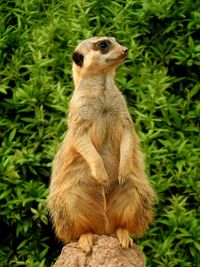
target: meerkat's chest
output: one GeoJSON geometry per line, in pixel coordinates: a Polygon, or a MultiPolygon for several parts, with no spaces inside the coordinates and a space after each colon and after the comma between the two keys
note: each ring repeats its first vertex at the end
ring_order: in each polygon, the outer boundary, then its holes
{"type": "Polygon", "coordinates": [[[96,123],[99,121],[103,121],[104,123],[112,121],[120,120],[121,114],[123,111],[123,104],[121,100],[121,99],[115,97],[103,98],[93,99],[90,101],[80,109],[80,116],[85,119],[88,120],[93,121],[91,122],[96,123]]]}
{"type": "Polygon", "coordinates": [[[81,109],[81,115],[84,119],[89,121],[91,126],[90,129],[90,135],[94,145],[98,150],[103,146],[101,145],[107,146],[108,144],[113,146],[113,149],[118,144],[121,137],[123,118],[122,120],[123,108],[123,104],[119,98],[114,97],[108,99],[104,98],[91,101],[86,106],[81,109]]]}

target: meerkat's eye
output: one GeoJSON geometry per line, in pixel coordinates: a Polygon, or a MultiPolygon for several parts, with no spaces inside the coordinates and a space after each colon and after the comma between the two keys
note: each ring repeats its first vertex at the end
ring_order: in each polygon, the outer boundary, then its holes
{"type": "Polygon", "coordinates": [[[107,41],[103,41],[98,43],[98,47],[101,49],[103,49],[107,48],[109,44],[108,43],[107,41]]]}
{"type": "Polygon", "coordinates": [[[112,44],[111,43],[109,40],[104,40],[102,41],[101,41],[97,43],[96,44],[95,49],[97,50],[101,50],[99,51],[103,54],[109,53],[107,52],[109,51],[112,44]]]}

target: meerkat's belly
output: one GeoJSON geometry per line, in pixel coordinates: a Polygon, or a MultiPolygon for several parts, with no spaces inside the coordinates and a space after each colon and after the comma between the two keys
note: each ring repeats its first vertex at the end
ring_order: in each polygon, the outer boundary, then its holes
{"type": "Polygon", "coordinates": [[[111,145],[115,150],[120,144],[122,129],[122,124],[120,120],[108,112],[107,114],[103,114],[94,120],[92,125],[90,134],[91,138],[92,141],[97,150],[101,150],[101,148],[105,146],[106,147],[111,145]]]}

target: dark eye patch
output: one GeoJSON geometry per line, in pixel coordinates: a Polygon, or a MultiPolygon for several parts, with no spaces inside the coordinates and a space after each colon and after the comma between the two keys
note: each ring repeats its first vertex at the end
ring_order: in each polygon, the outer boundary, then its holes
{"type": "Polygon", "coordinates": [[[97,46],[101,49],[106,49],[109,45],[110,44],[106,41],[102,41],[98,43],[97,46]]]}
{"type": "Polygon", "coordinates": [[[101,50],[99,51],[103,54],[109,53],[108,52],[112,46],[112,43],[108,40],[102,40],[104,41],[100,41],[95,44],[94,45],[94,50],[101,50]]]}

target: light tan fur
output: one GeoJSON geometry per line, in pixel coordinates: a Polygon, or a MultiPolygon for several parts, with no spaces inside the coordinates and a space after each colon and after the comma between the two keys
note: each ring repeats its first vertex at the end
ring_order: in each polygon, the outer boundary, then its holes
{"type": "Polygon", "coordinates": [[[152,207],[154,199],[154,193],[145,173],[144,169],[143,156],[140,150],[139,140],[136,133],[124,99],[114,82],[115,70],[125,58],[127,49],[116,42],[114,38],[94,37],[84,41],[78,45],[75,51],[84,56],[83,67],[73,63],[73,76],[75,87],[70,104],[68,119],[68,131],[62,144],[54,160],[48,202],[53,223],[57,237],[66,243],[78,239],[81,247],[87,254],[91,250],[93,241],[92,234],[110,234],[115,233],[123,247],[132,246],[132,241],[129,235],[134,234],[139,237],[152,221],[152,207]],[[113,48],[105,54],[93,49],[94,45],[103,40],[108,40],[113,48]]]}

